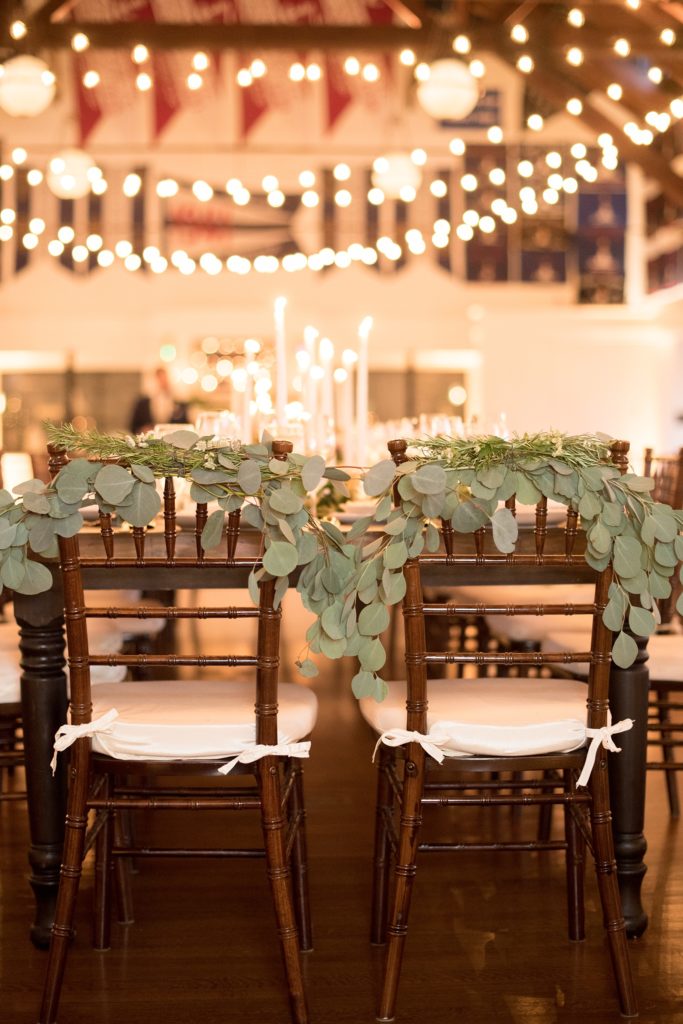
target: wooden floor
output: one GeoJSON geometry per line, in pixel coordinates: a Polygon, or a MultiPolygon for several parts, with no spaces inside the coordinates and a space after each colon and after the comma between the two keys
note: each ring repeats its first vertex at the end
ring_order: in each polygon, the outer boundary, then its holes
{"type": "MultiPolygon", "coordinates": [[[[579,945],[568,942],[565,929],[563,864],[560,854],[532,855],[510,854],[424,857],[419,867],[396,1024],[598,1024],[619,1019],[602,932],[593,877],[588,875],[588,939],[579,945]]],[[[134,879],[136,924],[115,927],[112,951],[97,954],[89,945],[91,878],[88,870],[82,887],[77,936],[70,956],[60,1018],[62,1024],[287,1024],[288,1015],[272,913],[261,860],[241,863],[201,862],[169,862],[147,861],[134,879]]],[[[356,1024],[373,1021],[381,951],[370,947],[367,939],[374,775],[370,760],[373,743],[350,694],[348,667],[335,665],[314,683],[320,699],[320,716],[306,773],[315,950],[304,958],[313,1024],[356,1024]]],[[[662,775],[650,778],[647,826],[649,849],[644,895],[651,922],[647,936],[631,946],[641,1008],[640,1024],[683,1024],[683,827],[669,824],[662,775]]],[[[0,1024],[35,1023],[45,957],[27,942],[33,902],[26,878],[27,823],[24,804],[0,803],[0,1024]]],[[[166,818],[153,828],[180,829],[187,840],[201,844],[224,827],[219,815],[166,818]]],[[[491,828],[491,820],[478,811],[463,820],[465,833],[478,834],[491,828]]],[[[528,822],[498,810],[496,821],[519,831],[528,822]]],[[[298,653],[293,644],[284,654],[289,665],[298,653]]],[[[152,826],[143,819],[138,826],[143,834],[152,826]]]]}

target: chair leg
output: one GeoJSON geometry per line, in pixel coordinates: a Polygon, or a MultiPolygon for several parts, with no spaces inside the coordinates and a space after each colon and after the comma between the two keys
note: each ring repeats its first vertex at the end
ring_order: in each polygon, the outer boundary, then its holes
{"type": "Polygon", "coordinates": [[[626,931],[617,879],[609,799],[606,751],[601,750],[590,779],[591,802],[591,820],[594,854],[598,885],[613,971],[617,987],[621,1012],[624,1017],[635,1017],[638,1013],[626,935],[626,931]]]}
{"type": "MultiPolygon", "coordinates": [[[[679,819],[680,813],[676,769],[668,769],[664,772],[666,781],[667,793],[671,819],[679,819]]],[[[665,763],[676,764],[674,750],[665,741],[670,737],[667,729],[661,729],[662,741],[662,758],[665,763]]],[[[657,706],[657,714],[660,726],[671,725],[669,709],[657,706]]],[[[662,690],[651,682],[651,686],[654,690],[658,704],[669,699],[670,693],[666,689],[662,690]]]]}
{"type": "Polygon", "coordinates": [[[390,784],[388,772],[389,766],[394,760],[394,751],[382,744],[380,750],[380,759],[377,782],[375,833],[373,867],[371,924],[371,943],[378,945],[386,942],[387,907],[389,888],[391,847],[389,841],[388,822],[393,812],[393,790],[390,784]]]}
{"type": "MultiPolygon", "coordinates": [[[[566,861],[567,886],[568,932],[570,940],[580,941],[585,938],[584,888],[585,843],[570,804],[564,804],[564,815],[565,837],[567,842],[566,861]]],[[[574,794],[576,790],[574,773],[566,769],[563,773],[564,779],[565,791],[574,794]]],[[[544,806],[553,807],[552,803],[544,806]]]]}
{"type": "Polygon", "coordinates": [[[60,881],[39,1019],[39,1024],[56,1024],[58,1007],[69,945],[72,935],[73,921],[81,873],[87,823],[87,797],[89,782],[90,740],[86,738],[76,740],[71,755],[71,783],[68,796],[63,860],[60,875],[60,881]]]}
{"type": "Polygon", "coordinates": [[[282,816],[280,774],[278,762],[274,757],[265,757],[258,762],[257,771],[261,800],[261,815],[268,875],[274,906],[289,992],[291,1013],[293,1024],[308,1024],[308,1013],[303,981],[299,943],[292,893],[290,873],[286,855],[285,822],[282,816]]]}
{"type": "MultiPolygon", "coordinates": [[[[104,815],[103,823],[97,835],[95,846],[94,911],[93,945],[96,950],[106,950],[110,948],[111,916],[111,879],[113,832],[113,813],[103,809],[100,814],[104,815]]],[[[111,779],[109,775],[104,778],[101,794],[104,800],[111,796],[111,779]]]]}
{"type": "Polygon", "coordinates": [[[302,952],[310,952],[313,948],[308,876],[308,865],[306,827],[306,816],[303,785],[303,771],[297,759],[292,759],[290,769],[294,776],[290,799],[290,822],[295,829],[292,850],[292,875],[294,904],[299,934],[299,945],[302,952]]]}
{"type": "MultiPolygon", "coordinates": [[[[114,862],[115,878],[118,903],[118,921],[122,924],[132,924],[134,920],[134,914],[131,879],[132,871],[132,857],[117,856],[114,862]]],[[[131,845],[130,820],[130,809],[120,808],[114,815],[114,842],[117,847],[124,848],[131,845]]]]}
{"type": "Polygon", "coordinates": [[[416,857],[422,819],[421,804],[424,789],[425,753],[419,744],[412,743],[407,747],[403,786],[398,852],[394,870],[395,886],[387,931],[387,950],[379,1009],[377,1019],[384,1022],[393,1021],[408,922],[414,877],[416,873],[416,857]]]}

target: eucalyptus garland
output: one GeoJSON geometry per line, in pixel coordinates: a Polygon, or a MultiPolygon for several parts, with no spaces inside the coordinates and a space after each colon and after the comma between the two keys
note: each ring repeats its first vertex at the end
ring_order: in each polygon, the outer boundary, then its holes
{"type": "Polygon", "coordinates": [[[609,437],[547,433],[512,438],[429,438],[414,442],[410,461],[397,467],[390,458],[371,467],[362,477],[366,496],[376,499],[373,514],[358,519],[348,531],[315,517],[316,493],[332,486],[344,496],[346,472],[326,465],[322,457],[289,453],[285,461],[273,458],[272,439],[265,434],[260,444],[242,445],[180,429],[160,440],[146,434],[136,438],[77,431],[69,425],[47,427],[49,441],[79,455],[67,464],[50,484],[31,479],[10,492],[0,489],[0,583],[11,590],[30,595],[49,589],[52,577],[44,564],[29,557],[29,549],[44,558],[57,557],[57,538],[73,536],[83,527],[83,510],[92,505],[138,528],[150,524],[162,507],[156,481],[169,475],[189,479],[191,501],[214,504],[200,539],[205,551],[218,547],[224,534],[226,514],[241,509],[243,520],[263,536],[262,564],[249,575],[249,591],[256,603],[261,579],[275,579],[275,603],[280,603],[296,569],[302,602],[316,617],[306,633],[307,647],[296,663],[304,676],[319,672],[308,652],[332,658],[356,656],[360,666],[351,683],[356,696],[385,697],[386,685],[378,674],[387,660],[381,636],[389,624],[390,608],[405,595],[404,563],[440,546],[440,521],[465,534],[489,526],[496,549],[506,554],[514,550],[518,534],[517,520],[503,503],[514,494],[519,505],[535,505],[543,496],[577,510],[586,536],[586,562],[598,572],[612,563],[615,572],[603,621],[616,634],[612,655],[616,664],[626,668],[636,657],[637,645],[625,627],[638,636],[649,636],[660,619],[656,601],[671,596],[671,578],[683,556],[683,512],[652,500],[653,481],[630,473],[622,475],[610,461],[609,437]]]}

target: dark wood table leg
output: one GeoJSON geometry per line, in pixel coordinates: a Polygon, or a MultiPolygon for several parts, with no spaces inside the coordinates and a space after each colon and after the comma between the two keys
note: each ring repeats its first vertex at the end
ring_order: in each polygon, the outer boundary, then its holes
{"type": "Polygon", "coordinates": [[[609,756],[610,789],[617,868],[624,916],[629,937],[634,938],[643,934],[649,922],[641,901],[641,885],[647,869],[644,860],[647,844],[644,834],[648,700],[649,676],[646,663],[647,659],[646,640],[635,636],[640,649],[634,666],[624,670],[612,665],[610,680],[610,703],[613,722],[628,718],[634,719],[633,729],[614,738],[622,752],[609,756]]]}
{"type": "Polygon", "coordinates": [[[30,882],[36,899],[36,914],[29,936],[36,947],[48,947],[54,914],[62,852],[66,803],[66,774],[64,756],[60,757],[56,774],[52,775],[50,765],[55,731],[66,721],[67,695],[64,654],[64,639],[61,592],[56,584],[54,589],[43,595],[15,598],[15,613],[20,629],[20,648],[22,673],[21,690],[30,837],[29,861],[31,869],[30,882]]]}

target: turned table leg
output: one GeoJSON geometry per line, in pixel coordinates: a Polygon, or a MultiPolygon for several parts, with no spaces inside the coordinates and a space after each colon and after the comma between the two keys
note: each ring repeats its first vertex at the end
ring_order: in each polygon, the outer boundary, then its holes
{"type": "Polygon", "coordinates": [[[647,844],[644,834],[648,701],[649,677],[647,666],[647,640],[634,636],[640,649],[635,663],[629,669],[620,669],[612,664],[609,695],[612,718],[614,723],[628,717],[634,720],[633,729],[620,735],[615,739],[622,752],[609,756],[610,790],[617,869],[623,912],[629,937],[634,938],[643,934],[649,922],[641,901],[641,885],[647,869],[644,860],[647,844]]]}
{"type": "Polygon", "coordinates": [[[15,613],[20,630],[21,692],[26,769],[26,781],[30,835],[29,863],[31,868],[30,882],[36,900],[36,914],[30,933],[32,942],[39,948],[46,948],[49,942],[59,880],[66,804],[66,782],[65,759],[60,757],[55,776],[51,773],[50,764],[55,731],[66,721],[67,695],[64,654],[64,639],[61,594],[56,588],[45,594],[26,598],[15,595],[15,613]]]}

